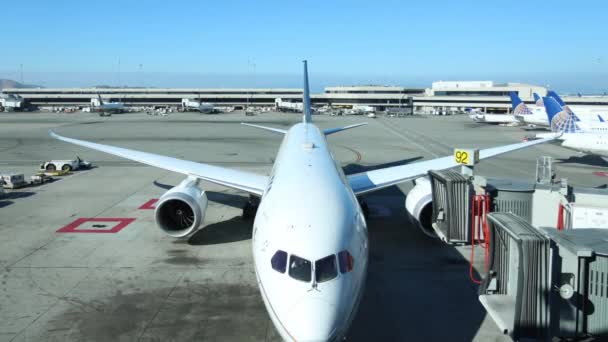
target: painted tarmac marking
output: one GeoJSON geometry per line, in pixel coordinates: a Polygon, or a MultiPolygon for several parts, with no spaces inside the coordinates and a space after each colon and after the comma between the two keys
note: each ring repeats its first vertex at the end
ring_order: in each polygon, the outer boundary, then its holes
{"type": "Polygon", "coordinates": [[[56,231],[58,233],[117,233],[135,220],[135,218],[80,218],[56,231]],[[93,228],[98,228],[96,229],[79,229],[80,226],[86,223],[90,223],[92,222],[115,222],[116,224],[108,229],[101,229],[103,228],[107,228],[107,226],[102,224],[94,224],[90,226],[93,228]]]}
{"type": "Polygon", "coordinates": [[[153,199],[151,199],[143,204],[137,209],[144,210],[152,210],[156,209],[155,205],[158,201],[160,199],[155,198],[153,199]]]}

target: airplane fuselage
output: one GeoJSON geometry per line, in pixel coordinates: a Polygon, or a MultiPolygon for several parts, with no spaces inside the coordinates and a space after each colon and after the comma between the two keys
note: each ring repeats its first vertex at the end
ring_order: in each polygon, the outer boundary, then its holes
{"type": "Polygon", "coordinates": [[[365,218],[357,200],[340,166],[334,159],[328,148],[324,134],[313,124],[301,123],[293,126],[284,137],[269,179],[269,183],[259,205],[253,228],[253,251],[256,275],[267,310],[275,326],[283,338],[288,341],[323,341],[335,339],[345,334],[354,316],[363,291],[368,261],[368,239],[365,218]]]}
{"type": "Polygon", "coordinates": [[[608,134],[586,134],[576,133],[569,136],[567,135],[562,144],[563,147],[578,151],[584,153],[591,154],[604,157],[608,157],[608,134]]]}
{"type": "Polygon", "coordinates": [[[93,108],[94,112],[109,113],[122,113],[125,109],[123,104],[121,103],[104,103],[100,105],[93,108]]]}

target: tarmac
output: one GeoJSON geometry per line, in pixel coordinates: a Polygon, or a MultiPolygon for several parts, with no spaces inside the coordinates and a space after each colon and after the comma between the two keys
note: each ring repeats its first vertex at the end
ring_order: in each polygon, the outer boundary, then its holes
{"type": "MultiPolygon", "coordinates": [[[[101,117],[88,113],[63,114],[45,113],[1,113],[0,118],[0,173],[19,172],[30,177],[44,160],[80,157],[96,165],[92,170],[77,171],[48,184],[11,191],[0,199],[0,341],[280,341],[266,312],[256,284],[251,252],[251,221],[241,219],[241,207],[248,198],[242,193],[203,182],[211,200],[202,229],[185,241],[168,238],[154,223],[151,201],[182,180],[183,176],[54,140],[47,135],[49,129],[66,136],[266,174],[271,169],[281,137],[238,124],[243,121],[284,128],[301,120],[298,114],[265,113],[250,117],[240,113],[209,115],[187,113],[153,116],[137,113],[101,117]]],[[[469,278],[468,247],[453,247],[423,234],[409,220],[404,207],[405,195],[412,186],[410,182],[365,196],[371,211],[368,221],[370,240],[370,260],[365,294],[346,341],[508,341],[477,300],[477,287],[469,278]]],[[[387,118],[315,116],[314,120],[323,128],[340,126],[366,121],[370,124],[328,137],[333,153],[348,173],[452,154],[453,147],[489,147],[521,141],[528,133],[517,127],[503,127],[471,123],[466,116],[387,118]]],[[[570,184],[593,187],[606,186],[608,178],[601,175],[608,163],[549,143],[479,163],[475,172],[488,176],[534,180],[537,156],[544,155],[555,157],[558,178],[567,178],[570,184]]],[[[306,201],[306,197],[296,193],[293,200],[306,201]]]]}

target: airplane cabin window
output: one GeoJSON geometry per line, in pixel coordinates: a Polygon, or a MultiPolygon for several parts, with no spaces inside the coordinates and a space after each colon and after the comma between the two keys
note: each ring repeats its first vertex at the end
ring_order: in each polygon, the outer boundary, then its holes
{"type": "Polygon", "coordinates": [[[338,257],[340,270],[341,273],[346,273],[352,271],[354,267],[354,260],[351,254],[346,250],[345,250],[338,253],[338,257]]]}
{"type": "Polygon", "coordinates": [[[271,259],[271,264],[273,269],[281,273],[285,273],[286,269],[287,261],[287,253],[281,250],[278,250],[273,256],[271,259]]]}
{"type": "Polygon", "coordinates": [[[311,262],[305,259],[299,257],[295,255],[291,255],[290,258],[289,275],[293,278],[300,281],[309,282],[311,281],[311,262]]]}
{"type": "Polygon", "coordinates": [[[337,275],[336,258],[333,254],[315,262],[315,276],[316,282],[320,283],[334,279],[337,275]]]}

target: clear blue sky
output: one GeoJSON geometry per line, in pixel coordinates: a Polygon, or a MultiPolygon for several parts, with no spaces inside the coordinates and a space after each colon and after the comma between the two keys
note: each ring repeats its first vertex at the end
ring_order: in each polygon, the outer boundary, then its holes
{"type": "Polygon", "coordinates": [[[224,85],[297,86],[301,59],[309,59],[313,86],[323,86],[329,83],[386,83],[429,86],[433,79],[487,79],[499,81],[520,81],[554,85],[565,90],[608,91],[608,2],[602,1],[410,1],[143,1],[73,1],[23,0],[4,7],[0,25],[3,33],[0,54],[0,78],[20,79],[19,68],[23,63],[24,81],[49,86],[76,86],[106,83],[145,83],[156,86],[224,85]]]}

